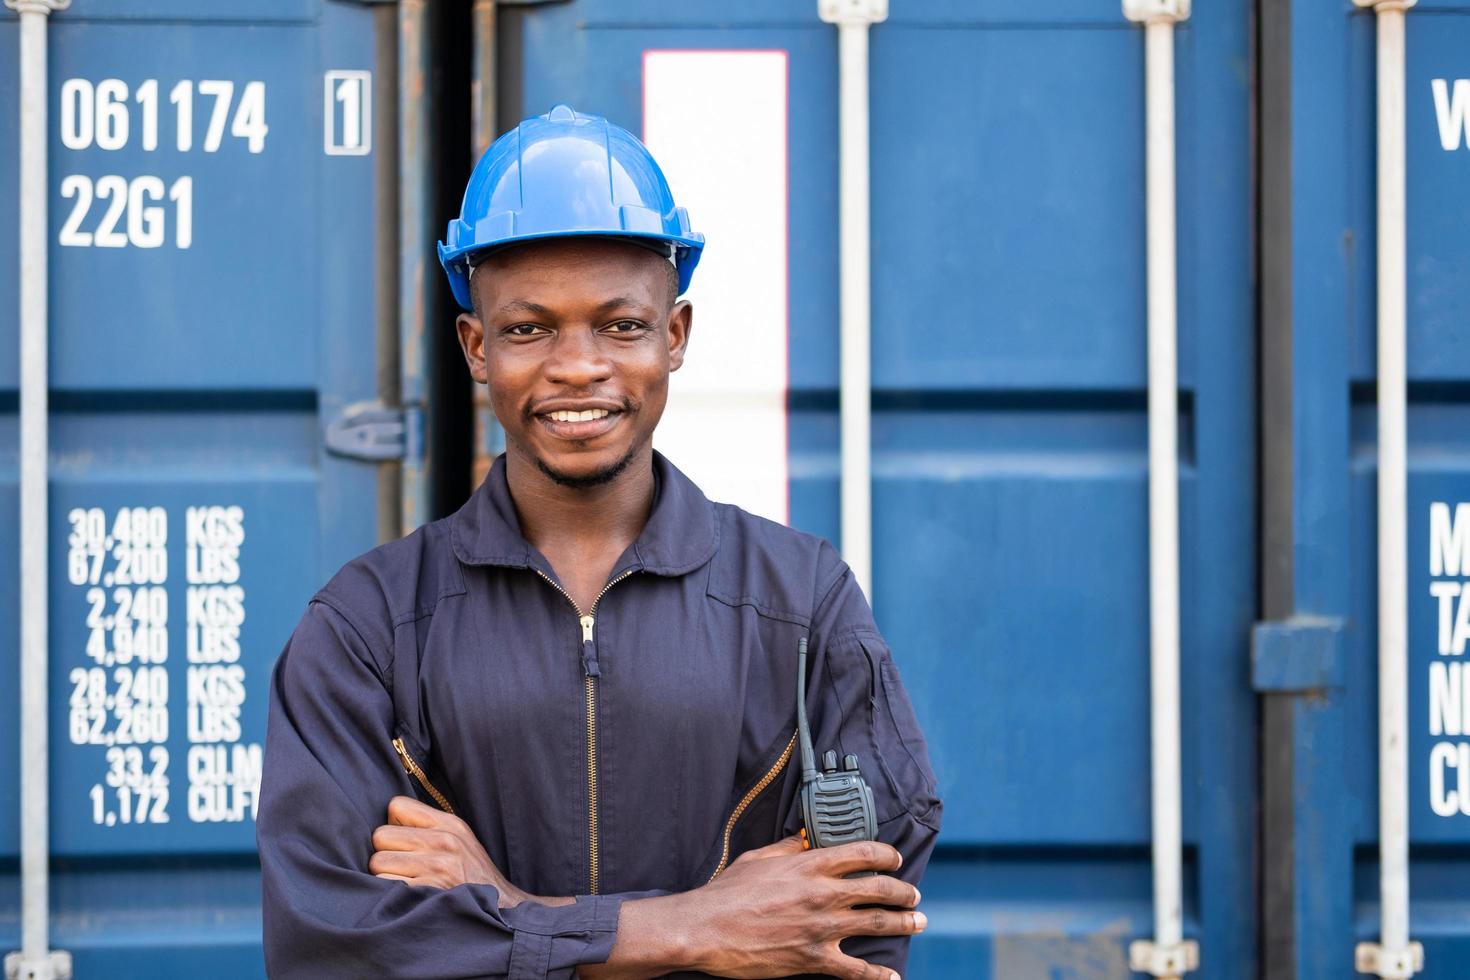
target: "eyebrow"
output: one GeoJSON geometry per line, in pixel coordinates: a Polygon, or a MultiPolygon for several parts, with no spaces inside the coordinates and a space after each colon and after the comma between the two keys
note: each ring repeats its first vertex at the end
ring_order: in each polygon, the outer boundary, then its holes
{"type": "Polygon", "coordinates": [[[653,309],[642,301],[626,297],[616,297],[598,306],[595,311],[601,314],[620,307],[633,307],[641,311],[653,309]]]}
{"type": "Polygon", "coordinates": [[[500,307],[496,314],[502,315],[519,312],[531,313],[536,315],[549,316],[551,311],[540,305],[524,300],[517,299],[509,302],[500,307]]]}
{"type": "MultiPolygon", "coordinates": [[[[501,316],[518,313],[526,313],[550,317],[553,313],[548,308],[526,300],[517,299],[507,302],[496,311],[501,316]]],[[[622,307],[632,307],[644,312],[653,308],[642,301],[627,297],[615,297],[599,305],[594,312],[601,314],[622,307]]]]}

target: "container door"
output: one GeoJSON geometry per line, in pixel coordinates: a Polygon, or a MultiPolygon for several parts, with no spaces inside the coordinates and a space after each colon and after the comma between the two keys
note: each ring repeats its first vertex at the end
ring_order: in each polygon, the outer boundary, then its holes
{"type": "MultiPolygon", "coordinates": [[[[377,543],[377,464],[330,453],[325,434],[353,405],[375,399],[375,207],[393,207],[392,188],[374,187],[372,8],[327,0],[278,0],[226,7],[173,0],[80,0],[50,22],[51,512],[51,849],[54,856],[52,945],[73,952],[78,976],[259,976],[262,972],[254,824],[271,666],[312,593],[339,564],[377,543]]],[[[16,507],[15,358],[0,354],[0,508],[0,651],[5,743],[17,745],[16,507]]],[[[0,935],[9,950],[18,941],[16,767],[13,749],[0,758],[0,857],[11,862],[0,897],[0,935]]],[[[0,350],[17,350],[15,238],[6,234],[0,248],[0,350]]],[[[17,25],[12,14],[0,22],[0,103],[16,106],[17,25]]],[[[0,188],[17,183],[16,112],[0,115],[0,188]]],[[[0,227],[15,228],[16,201],[0,193],[0,227]]]]}
{"type": "MultiPolygon", "coordinates": [[[[871,33],[875,606],[928,736],[946,804],[943,834],[923,890],[931,928],[913,944],[909,977],[1127,976],[1127,941],[1150,933],[1145,346],[1143,44],[1115,4],[902,2],[871,33]]],[[[709,243],[691,294],[699,323],[658,443],[711,494],[838,540],[837,50],[835,29],[819,21],[816,2],[686,3],[671,27],[656,3],[582,1],[500,11],[503,122],[567,102],[644,134],[709,243]]],[[[1249,3],[1202,4],[1178,33],[1184,788],[1187,932],[1201,941],[1205,977],[1248,977],[1255,971],[1253,856],[1256,733],[1246,645],[1255,605],[1249,3]]]]}
{"type": "MultiPolygon", "coordinates": [[[[1415,10],[1409,25],[1406,87],[1408,186],[1408,535],[1411,936],[1425,943],[1426,977],[1460,977],[1470,973],[1470,895],[1464,888],[1463,868],[1470,859],[1470,665],[1463,664],[1470,639],[1470,202],[1470,2],[1442,0],[1415,10]]],[[[1354,569],[1374,567],[1375,479],[1365,466],[1353,464],[1354,569]]],[[[1373,376],[1373,349],[1362,318],[1354,327],[1353,392],[1373,376]]],[[[1354,398],[1353,447],[1368,447],[1374,440],[1366,406],[1354,398]]],[[[1352,609],[1374,610],[1373,575],[1355,576],[1352,609]]],[[[1348,723],[1354,734],[1374,731],[1372,709],[1348,723]]],[[[1355,636],[1369,652],[1375,630],[1367,617],[1355,636]]],[[[1372,758],[1370,744],[1359,737],[1348,758],[1372,758]]],[[[1353,689],[1371,692],[1375,675],[1369,669],[1353,689]]],[[[1372,767],[1356,767],[1367,779],[1358,784],[1373,792],[1372,767]]],[[[1366,146],[1372,115],[1360,116],[1366,146]]],[[[1362,311],[1373,309],[1364,288],[1362,311]]],[[[1366,461],[1368,454],[1355,451],[1351,458],[1366,461]]],[[[1372,663],[1370,658],[1353,656],[1353,663],[1372,663]]]]}
{"type": "MultiPolygon", "coordinates": [[[[1278,383],[1284,411],[1263,416],[1263,427],[1291,461],[1290,480],[1266,480],[1266,512],[1287,513],[1295,523],[1277,522],[1281,580],[1268,590],[1297,611],[1341,624],[1341,659],[1325,686],[1283,702],[1266,731],[1268,752],[1282,760],[1265,771],[1268,796],[1278,792],[1284,802],[1267,810],[1267,847],[1299,855],[1283,878],[1282,866],[1267,863],[1267,883],[1280,894],[1267,976],[1336,977],[1352,973],[1354,943],[1379,939],[1377,635],[1378,631],[1376,353],[1375,23],[1372,12],[1298,3],[1291,8],[1289,34],[1313,43],[1264,56],[1278,65],[1275,85],[1290,85],[1290,108],[1263,137],[1281,149],[1262,161],[1265,172],[1287,167],[1298,176],[1292,185],[1291,230],[1275,254],[1290,283],[1289,301],[1262,326],[1291,338],[1289,356],[1299,367],[1278,383]]],[[[1410,938],[1425,945],[1425,978],[1464,977],[1470,969],[1470,929],[1463,870],[1470,852],[1470,670],[1462,666],[1470,634],[1470,283],[1470,210],[1464,202],[1470,163],[1470,4],[1457,0],[1421,0],[1406,17],[1408,489],[1408,609],[1410,938]]]]}

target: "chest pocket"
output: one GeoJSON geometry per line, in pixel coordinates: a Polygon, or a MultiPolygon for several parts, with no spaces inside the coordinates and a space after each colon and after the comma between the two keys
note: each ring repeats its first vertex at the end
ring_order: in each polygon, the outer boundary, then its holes
{"type": "Polygon", "coordinates": [[[435,786],[428,773],[419,763],[419,759],[428,759],[427,751],[413,749],[408,746],[407,740],[401,732],[401,728],[395,725],[395,736],[391,743],[405,772],[413,778],[418,789],[434,804],[447,813],[454,814],[455,809],[446,796],[435,786]]]}
{"type": "Polygon", "coordinates": [[[431,748],[427,739],[418,734],[424,730],[421,707],[414,696],[419,689],[418,668],[420,660],[416,625],[420,620],[414,619],[396,626],[394,636],[394,658],[385,674],[394,713],[393,732],[391,751],[396,757],[396,762],[410,778],[419,799],[452,814],[456,812],[450,798],[443,790],[445,786],[442,774],[434,772],[431,748]],[[405,698],[413,699],[405,704],[405,698]]]}
{"type": "Polygon", "coordinates": [[[721,832],[703,863],[695,885],[701,885],[714,879],[740,854],[775,842],[780,836],[785,803],[791,795],[784,790],[788,775],[796,764],[797,736],[794,726],[768,748],[752,775],[744,780],[732,791],[721,832]]]}

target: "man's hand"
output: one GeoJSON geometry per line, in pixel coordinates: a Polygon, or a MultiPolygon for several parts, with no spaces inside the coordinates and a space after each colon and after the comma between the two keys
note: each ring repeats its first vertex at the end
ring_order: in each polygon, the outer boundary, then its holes
{"type": "Polygon", "coordinates": [[[390,801],[387,811],[388,823],[375,829],[372,838],[374,852],[369,861],[369,871],[379,877],[404,881],[411,885],[448,888],[467,883],[489,884],[497,888],[499,908],[512,908],[526,900],[552,905],[569,904],[572,899],[544,899],[519,889],[497,868],[463,819],[400,795],[390,801]]]}
{"type": "Polygon", "coordinates": [[[913,885],[882,873],[897,870],[903,859],[897,850],[880,842],[864,842],[806,851],[801,839],[793,837],[740,856],[717,880],[691,894],[703,900],[702,928],[695,932],[696,949],[703,949],[701,970],[721,976],[737,978],[763,978],[805,973],[827,974],[845,980],[892,980],[892,972],[841,953],[838,943],[847,937],[912,935],[922,931],[928,920],[915,910],[921,895],[913,885]],[[870,877],[847,879],[843,875],[860,870],[880,872],[870,877]],[[856,906],[884,906],[857,910],[856,906]]]}
{"type": "Polygon", "coordinates": [[[908,936],[924,930],[927,919],[914,909],[920,898],[917,888],[882,872],[896,871],[903,859],[895,848],[879,842],[863,842],[804,852],[801,839],[793,837],[742,855],[711,883],[684,894],[628,902],[621,909],[617,942],[607,964],[578,967],[581,978],[602,980],[653,977],[678,967],[730,978],[769,978],[812,973],[848,980],[898,980],[892,970],[845,955],[837,944],[850,936],[908,936]],[[880,873],[850,880],[842,876],[861,869],[880,873]]]}

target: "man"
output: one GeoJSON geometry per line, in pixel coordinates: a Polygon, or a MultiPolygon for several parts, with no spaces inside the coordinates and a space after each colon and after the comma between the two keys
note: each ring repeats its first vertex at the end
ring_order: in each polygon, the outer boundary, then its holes
{"type": "Polygon", "coordinates": [[[684,361],[693,309],[679,300],[703,248],[648,152],[627,131],[561,106],[501,137],[477,166],[440,256],[462,307],[457,330],[472,377],[487,387],[508,448],[461,511],[351,562],[314,597],[274,671],[259,825],[267,967],[276,976],[645,978],[663,975],[897,977],[911,936],[925,927],[916,886],[933,846],[942,812],[922,737],[892,661],[852,575],[827,543],[709,500],[650,445],[673,371],[684,361]],[[816,750],[856,755],[874,795],[880,840],[807,851],[801,836],[795,744],[797,645],[810,641],[809,711],[816,750]]]}

